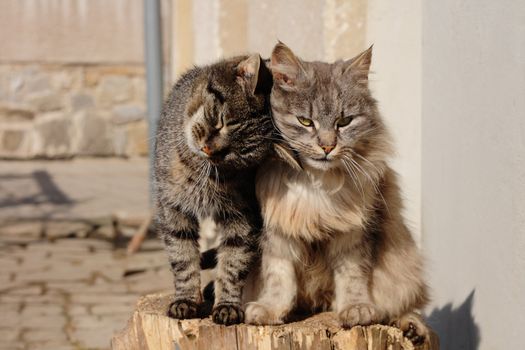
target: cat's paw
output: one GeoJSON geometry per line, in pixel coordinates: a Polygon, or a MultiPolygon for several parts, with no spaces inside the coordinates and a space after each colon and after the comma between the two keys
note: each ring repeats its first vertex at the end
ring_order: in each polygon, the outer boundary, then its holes
{"type": "Polygon", "coordinates": [[[425,340],[428,336],[429,331],[427,326],[423,320],[420,315],[414,312],[409,312],[391,322],[391,325],[396,327],[402,330],[404,336],[410,340],[415,346],[423,344],[425,340]]]}
{"type": "Polygon", "coordinates": [[[373,304],[364,303],[358,304],[352,305],[342,310],[339,314],[339,318],[343,327],[350,328],[357,325],[365,326],[378,322],[378,313],[373,304]]]}
{"type": "Polygon", "coordinates": [[[171,303],[168,310],[168,316],[172,318],[179,319],[189,319],[198,317],[198,306],[195,302],[188,300],[177,300],[171,303]]]}
{"type": "Polygon", "coordinates": [[[271,312],[268,309],[268,308],[261,304],[252,302],[247,305],[246,310],[246,323],[250,324],[261,325],[278,325],[284,323],[281,319],[273,317],[271,312]]]}
{"type": "Polygon", "coordinates": [[[214,323],[225,325],[231,325],[241,323],[244,321],[244,312],[239,304],[229,303],[222,303],[224,304],[219,304],[214,307],[212,311],[212,319],[214,323]]]}

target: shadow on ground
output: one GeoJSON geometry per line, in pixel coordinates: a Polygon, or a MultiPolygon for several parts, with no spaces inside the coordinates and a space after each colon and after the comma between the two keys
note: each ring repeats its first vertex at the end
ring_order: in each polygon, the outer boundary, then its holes
{"type": "Polygon", "coordinates": [[[448,304],[441,308],[436,308],[426,317],[429,324],[439,336],[440,340],[440,348],[443,350],[477,350],[480,342],[480,331],[478,326],[475,322],[472,313],[472,309],[475,293],[474,289],[460,306],[453,308],[451,303],[448,304]]]}
{"type": "Polygon", "coordinates": [[[31,195],[17,198],[10,197],[4,198],[0,200],[0,208],[29,204],[33,205],[38,204],[49,203],[57,205],[70,205],[74,203],[59,187],[55,182],[50,174],[46,171],[40,170],[36,170],[30,175],[8,174],[4,175],[0,175],[0,180],[18,180],[31,178],[38,186],[39,192],[31,195]]]}

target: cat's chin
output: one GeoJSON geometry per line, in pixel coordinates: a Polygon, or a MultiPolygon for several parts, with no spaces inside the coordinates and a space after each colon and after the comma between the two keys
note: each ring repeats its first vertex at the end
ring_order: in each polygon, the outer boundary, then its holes
{"type": "Polygon", "coordinates": [[[335,160],[326,159],[320,160],[309,158],[304,158],[303,160],[306,165],[315,169],[324,171],[332,169],[336,167],[338,162],[335,160]]]}

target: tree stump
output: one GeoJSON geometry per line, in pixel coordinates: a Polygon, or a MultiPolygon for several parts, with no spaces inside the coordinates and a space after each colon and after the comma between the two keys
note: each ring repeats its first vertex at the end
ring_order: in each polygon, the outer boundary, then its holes
{"type": "Polygon", "coordinates": [[[140,298],[136,309],[124,330],[114,336],[112,340],[112,349],[117,350],[243,350],[309,350],[403,350],[439,350],[438,337],[433,332],[423,345],[414,347],[408,339],[404,338],[401,331],[397,328],[379,325],[364,327],[357,326],[349,330],[341,329],[334,314],[328,312],[316,315],[305,320],[279,326],[254,326],[242,324],[228,327],[214,324],[210,319],[175,320],[165,316],[172,295],[153,294],[140,298]]]}

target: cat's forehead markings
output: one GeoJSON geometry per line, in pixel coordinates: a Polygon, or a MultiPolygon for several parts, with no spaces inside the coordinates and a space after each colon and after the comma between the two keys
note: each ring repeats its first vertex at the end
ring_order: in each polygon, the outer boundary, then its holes
{"type": "Polygon", "coordinates": [[[191,118],[200,118],[204,116],[204,105],[200,105],[191,115],[191,118]]]}
{"type": "Polygon", "coordinates": [[[225,98],[223,93],[216,87],[211,84],[211,81],[207,86],[207,91],[211,94],[215,96],[220,103],[224,103],[225,102],[225,98]]]}

